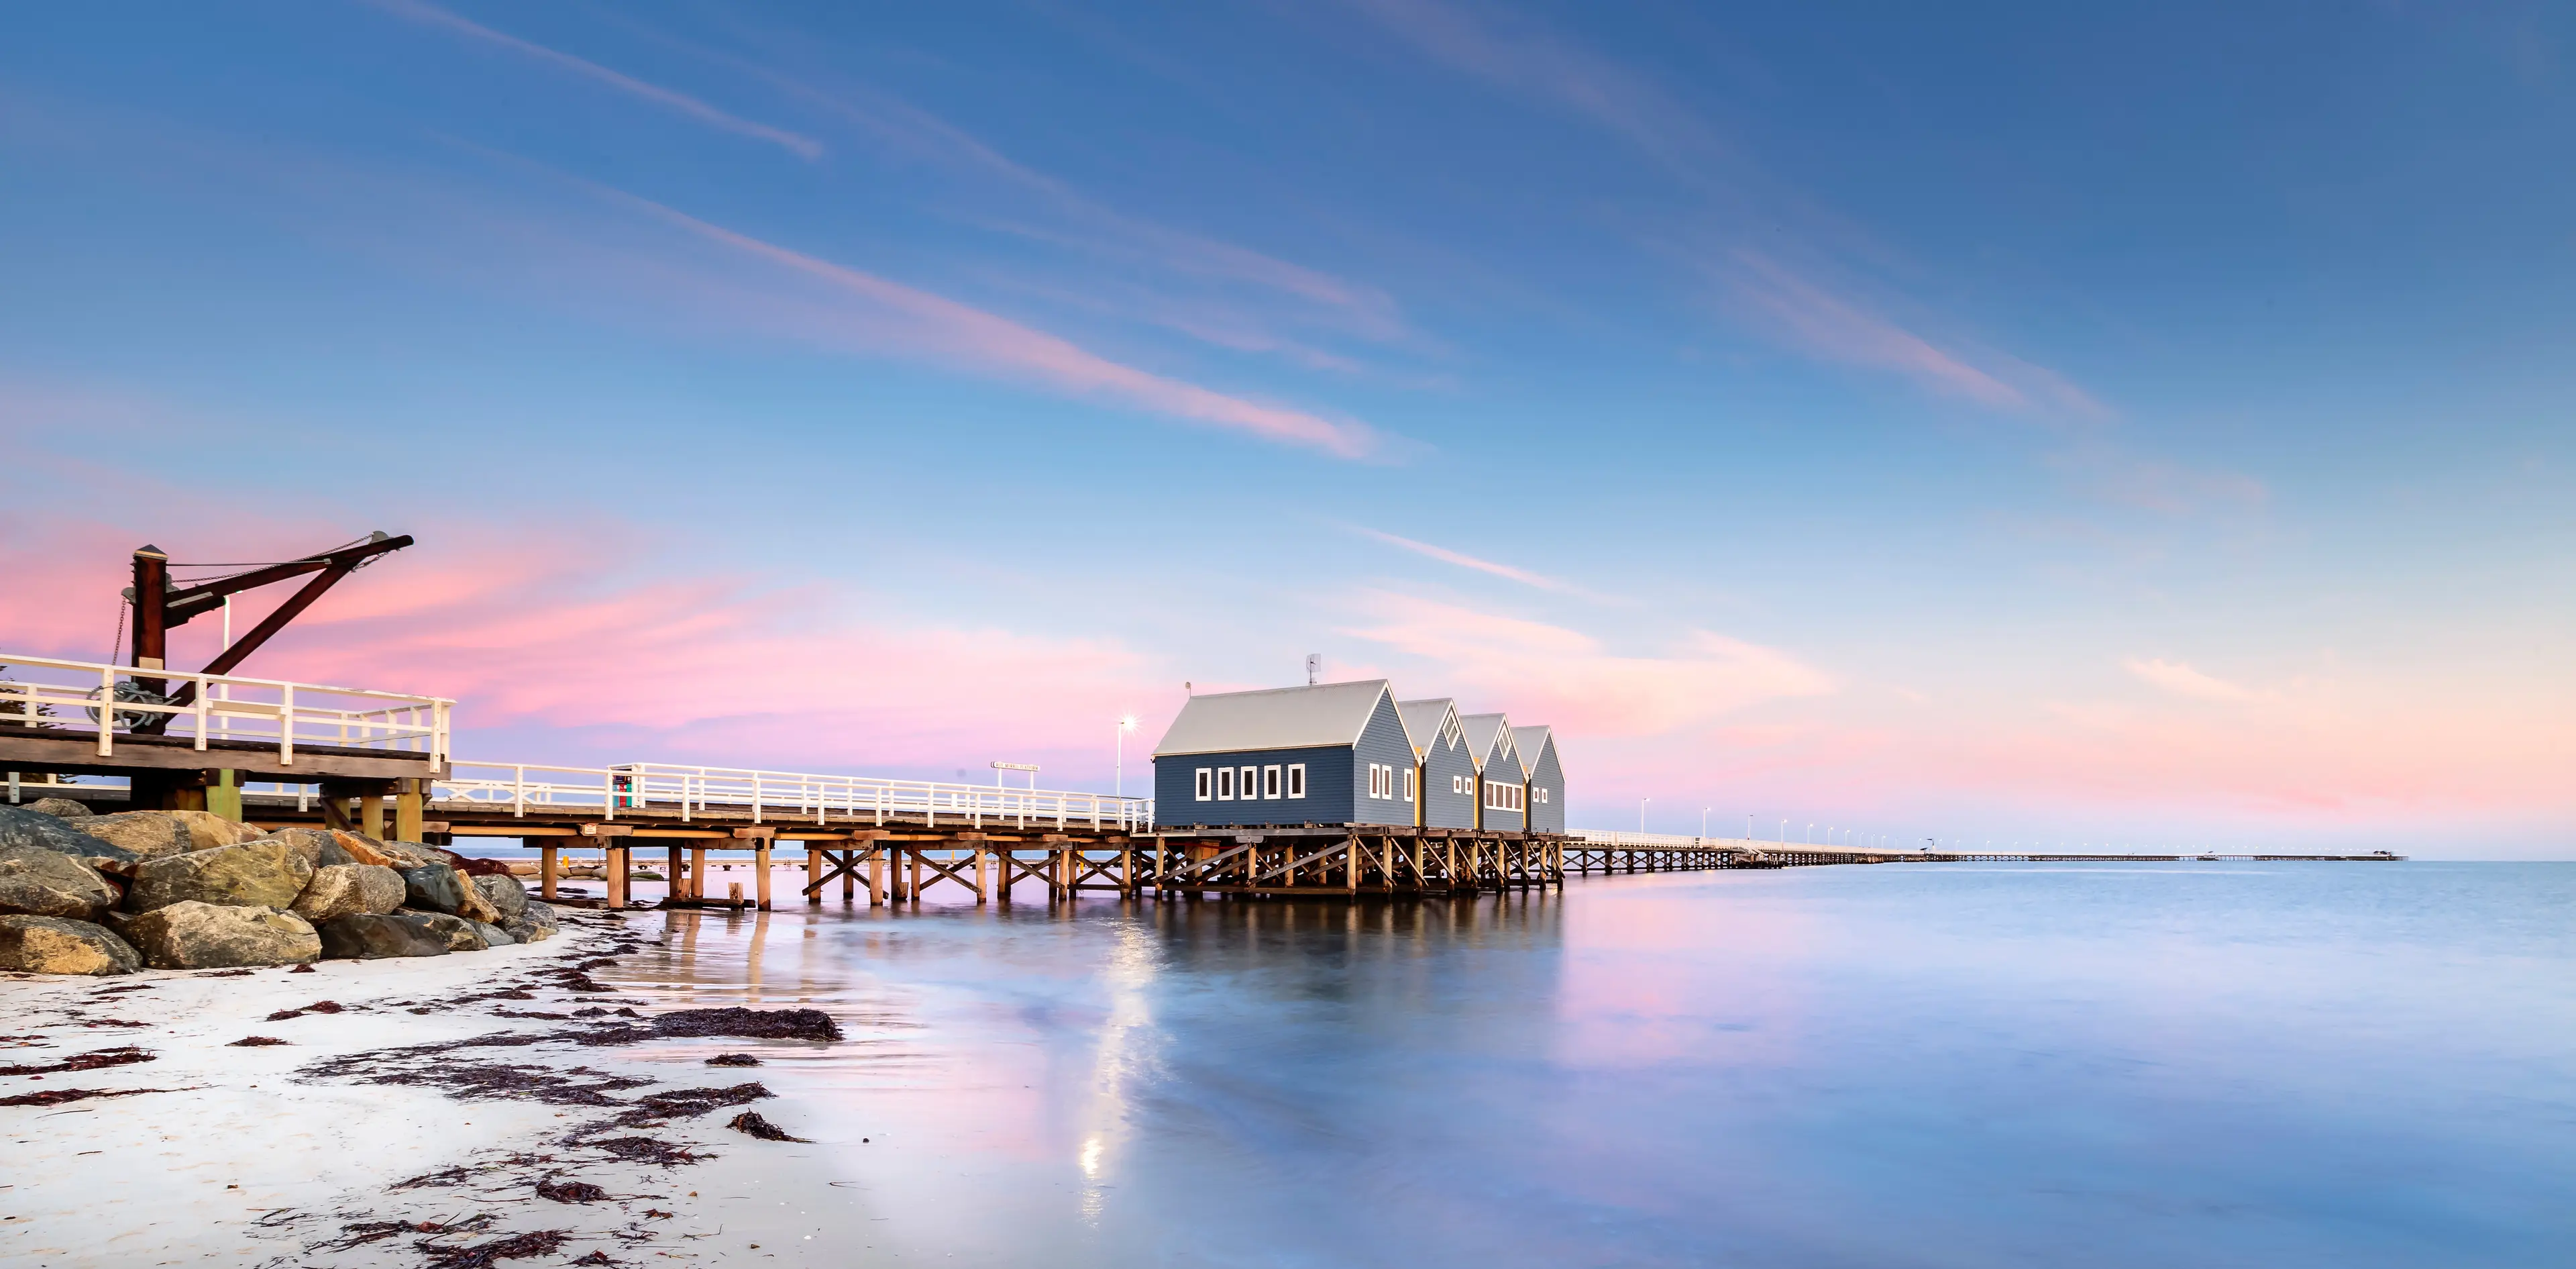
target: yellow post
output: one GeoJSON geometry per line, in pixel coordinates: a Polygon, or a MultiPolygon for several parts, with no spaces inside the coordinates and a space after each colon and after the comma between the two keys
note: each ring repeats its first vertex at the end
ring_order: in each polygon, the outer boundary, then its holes
{"type": "Polygon", "coordinates": [[[394,841],[419,842],[425,833],[426,781],[413,778],[398,780],[394,797],[394,841]]]}
{"type": "Polygon", "coordinates": [[[242,822],[244,818],[242,795],[237,772],[232,770],[216,771],[217,782],[206,790],[207,810],[235,822],[242,822]]]}

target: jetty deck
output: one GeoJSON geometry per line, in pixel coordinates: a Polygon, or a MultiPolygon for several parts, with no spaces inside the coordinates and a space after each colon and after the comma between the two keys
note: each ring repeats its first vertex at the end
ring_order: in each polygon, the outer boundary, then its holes
{"type": "Polygon", "coordinates": [[[100,809],[199,809],[270,827],[301,823],[445,845],[467,837],[520,838],[540,853],[540,893],[557,901],[566,848],[598,851],[610,906],[628,905],[637,850],[664,852],[671,906],[771,906],[772,853],[784,842],[804,849],[803,899],[818,904],[837,881],[844,902],[911,903],[939,885],[963,890],[977,902],[1010,902],[1013,884],[1034,880],[1055,900],[1093,891],[1131,896],[1437,896],[1562,887],[1569,876],[1925,861],[2396,860],[2396,855],[2162,855],[1907,851],[1618,832],[1533,833],[1370,824],[1307,824],[1248,828],[1156,825],[1153,800],[1111,794],[645,762],[592,767],[462,760],[450,753],[452,699],[0,653],[0,764],[10,805],[38,796],[70,796],[100,809]],[[708,894],[709,859],[751,854],[755,893],[708,894]]]}

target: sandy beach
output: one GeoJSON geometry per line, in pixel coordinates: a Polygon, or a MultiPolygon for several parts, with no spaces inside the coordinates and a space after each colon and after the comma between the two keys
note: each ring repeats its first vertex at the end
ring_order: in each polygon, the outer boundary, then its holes
{"type": "Polygon", "coordinates": [[[671,1037],[581,969],[656,938],[637,917],[567,910],[561,938],[467,956],[320,963],[245,971],[153,971],[113,978],[10,977],[0,982],[9,1017],[0,1035],[0,1141],[0,1260],[29,1266],[219,1264],[372,1266],[790,1261],[848,1253],[820,1234],[851,1219],[833,1162],[843,1131],[766,1066],[707,1066],[705,1058],[827,1043],[817,1040],[671,1037]],[[766,1140],[726,1127],[747,1110],[798,1141],[766,1140]]]}

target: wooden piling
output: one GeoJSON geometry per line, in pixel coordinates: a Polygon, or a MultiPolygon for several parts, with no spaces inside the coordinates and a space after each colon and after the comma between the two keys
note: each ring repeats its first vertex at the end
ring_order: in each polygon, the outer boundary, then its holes
{"type": "MultiPolygon", "coordinates": [[[[772,842],[766,838],[758,842],[755,847],[756,891],[757,907],[764,911],[771,910],[771,900],[772,842]]],[[[740,890],[736,887],[737,896],[740,890]]]]}
{"type": "Polygon", "coordinates": [[[557,887],[560,870],[559,847],[552,844],[540,845],[540,899],[551,902],[557,898],[557,887]]]}
{"type": "Polygon", "coordinates": [[[615,839],[611,839],[611,843],[604,848],[606,904],[611,910],[622,910],[628,905],[631,882],[628,873],[628,853],[626,849],[614,844],[615,839]]]}

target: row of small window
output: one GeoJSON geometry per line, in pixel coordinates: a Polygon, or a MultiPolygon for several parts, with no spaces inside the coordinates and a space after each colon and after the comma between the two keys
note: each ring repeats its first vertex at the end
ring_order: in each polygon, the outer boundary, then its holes
{"type": "MultiPolygon", "coordinates": [[[[1303,799],[1306,795],[1306,769],[1304,763],[1283,765],[1199,768],[1194,772],[1195,796],[1197,801],[1222,800],[1303,799]]],[[[1416,771],[1385,764],[1368,765],[1368,796],[1375,799],[1414,802],[1416,771]]],[[[1528,798],[1525,786],[1483,781],[1486,808],[1507,811],[1526,811],[1528,798]]],[[[1452,794],[1465,795],[1474,776],[1452,775],[1452,794]]],[[[1539,787],[1536,798],[1542,805],[1549,802],[1549,789],[1539,787]]]]}
{"type": "Polygon", "coordinates": [[[1369,797],[1377,799],[1397,801],[1399,785],[1401,789],[1400,800],[1408,803],[1414,801],[1416,772],[1409,767],[1400,769],[1387,764],[1369,764],[1369,797]]]}
{"type": "Polygon", "coordinates": [[[1195,796],[1198,801],[1220,800],[1303,799],[1306,795],[1306,769],[1304,764],[1202,768],[1195,770],[1195,796]]]}
{"type": "MultiPolygon", "coordinates": [[[[1529,791],[1524,786],[1497,782],[1482,782],[1485,790],[1485,806],[1489,809],[1512,811],[1526,811],[1529,791]]],[[[1463,773],[1452,777],[1452,793],[1462,795],[1469,793],[1469,786],[1476,779],[1463,773]]],[[[1542,804],[1548,803],[1550,791],[1544,787],[1536,788],[1537,801],[1542,804]]]]}

